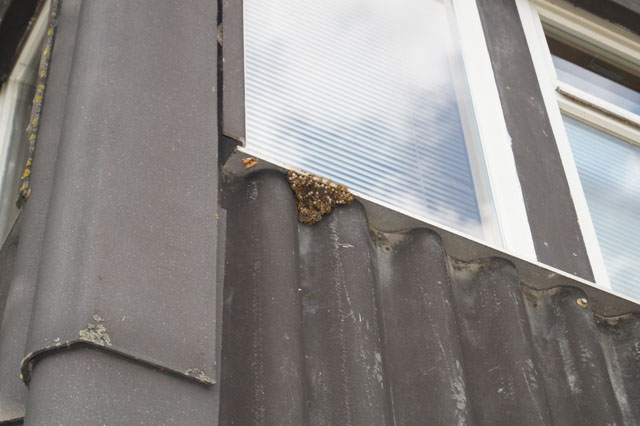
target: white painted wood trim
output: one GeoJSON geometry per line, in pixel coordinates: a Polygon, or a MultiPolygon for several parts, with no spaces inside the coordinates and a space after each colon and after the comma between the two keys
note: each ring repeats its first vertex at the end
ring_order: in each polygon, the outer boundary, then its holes
{"type": "Polygon", "coordinates": [[[558,93],[557,100],[560,108],[563,114],[575,119],[603,132],[611,135],[632,145],[640,147],[640,128],[631,126],[625,125],[616,117],[602,113],[590,106],[577,102],[573,99],[558,93]]]}
{"type": "Polygon", "coordinates": [[[536,255],[519,179],[511,146],[511,138],[507,129],[478,9],[475,1],[461,0],[452,0],[462,55],[467,71],[466,75],[471,95],[489,181],[492,192],[497,218],[501,233],[504,250],[521,258],[536,260],[536,255]]]}
{"type": "Polygon", "coordinates": [[[611,104],[603,100],[565,83],[558,81],[556,91],[561,110],[566,113],[571,115],[580,120],[616,137],[623,139],[632,144],[640,146],[640,116],[622,108],[611,104]]]}
{"type": "Polygon", "coordinates": [[[640,36],[626,30],[588,12],[574,6],[564,0],[532,0],[538,14],[541,19],[552,26],[571,34],[575,34],[591,44],[617,56],[620,61],[637,69],[640,68],[640,36]]]}

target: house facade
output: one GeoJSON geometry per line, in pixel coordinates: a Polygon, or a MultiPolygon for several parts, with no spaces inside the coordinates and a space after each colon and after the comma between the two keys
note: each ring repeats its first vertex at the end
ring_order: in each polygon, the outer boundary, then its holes
{"type": "MultiPolygon", "coordinates": [[[[340,49],[356,40],[327,27],[328,21],[357,36],[361,20],[336,20],[322,10],[268,7],[254,1],[178,1],[0,0],[1,57],[0,132],[6,159],[14,152],[20,163],[6,161],[1,189],[8,209],[1,213],[6,236],[0,254],[0,425],[393,425],[632,425],[640,423],[640,313],[635,266],[613,262],[633,253],[633,243],[619,237],[619,228],[602,226],[610,216],[632,237],[639,227],[636,211],[618,207],[601,214],[594,206],[581,157],[590,160],[591,144],[580,158],[578,144],[612,138],[622,143],[623,157],[599,150],[595,159],[634,159],[640,142],[635,80],[639,74],[640,4],[625,0],[528,1],[524,0],[431,1],[447,18],[432,24],[444,28],[460,55],[442,62],[452,68],[447,101],[390,108],[395,91],[365,84],[367,64],[378,63],[377,48],[396,32],[392,16],[375,25],[377,42],[341,57],[340,49]],[[446,115],[457,114],[442,142],[458,131],[464,169],[451,168],[438,175],[415,174],[423,198],[411,208],[406,173],[376,172],[387,163],[402,171],[407,157],[421,170],[437,170],[453,153],[443,148],[421,151],[446,115]],[[436,110],[447,113],[424,124],[420,147],[401,158],[385,135],[403,149],[403,129],[388,132],[387,117],[401,121],[436,110]],[[613,78],[627,89],[614,92],[631,103],[619,103],[562,76],[579,76],[573,65],[613,78]],[[456,194],[466,190],[481,228],[452,220],[456,194]],[[270,74],[275,64],[305,56],[304,67],[286,76],[298,95],[276,79],[289,69],[270,74]],[[338,206],[328,177],[351,188],[356,201],[338,206]],[[370,113],[366,131],[349,122],[354,101],[370,113]],[[273,38],[272,51],[259,43],[295,24],[296,42],[273,38]],[[301,208],[314,209],[327,202],[316,222],[301,224],[301,208]],[[345,97],[313,92],[327,80],[340,87],[345,97]],[[297,189],[288,170],[308,176],[297,189]],[[360,64],[365,64],[339,77],[342,64],[360,64]],[[275,126],[273,117],[289,120],[291,127],[275,126]],[[433,200],[441,200],[445,213],[434,213],[433,200]],[[333,144],[341,162],[331,169],[333,144]]],[[[637,193],[610,188],[624,206],[635,206],[637,193]]],[[[397,72],[402,62],[379,81],[405,82],[397,72]]],[[[411,88],[398,102],[415,94],[411,88]]]]}

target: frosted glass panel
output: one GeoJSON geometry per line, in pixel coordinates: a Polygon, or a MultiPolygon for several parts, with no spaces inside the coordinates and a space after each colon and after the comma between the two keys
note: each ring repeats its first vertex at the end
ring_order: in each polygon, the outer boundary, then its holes
{"type": "Polygon", "coordinates": [[[635,300],[640,300],[640,148],[633,146],[570,118],[564,117],[565,126],[597,236],[613,289],[635,300]]]}
{"type": "Polygon", "coordinates": [[[244,0],[246,123],[247,148],[256,155],[332,179],[372,199],[390,204],[411,213],[480,237],[484,234],[457,99],[465,99],[465,82],[453,79],[453,71],[462,76],[462,71],[451,67],[459,58],[445,4],[432,0],[272,0],[244,0]]]}

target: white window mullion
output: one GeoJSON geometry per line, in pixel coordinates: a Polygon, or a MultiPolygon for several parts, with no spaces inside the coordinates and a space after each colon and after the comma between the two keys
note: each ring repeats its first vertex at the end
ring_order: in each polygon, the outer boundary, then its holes
{"type": "Polygon", "coordinates": [[[536,259],[535,251],[519,179],[511,146],[511,138],[507,129],[480,18],[476,3],[462,0],[454,0],[453,5],[457,22],[463,59],[465,64],[473,64],[471,70],[468,66],[466,75],[474,107],[487,172],[495,207],[495,211],[501,234],[503,247],[507,251],[525,259],[536,259]]]}

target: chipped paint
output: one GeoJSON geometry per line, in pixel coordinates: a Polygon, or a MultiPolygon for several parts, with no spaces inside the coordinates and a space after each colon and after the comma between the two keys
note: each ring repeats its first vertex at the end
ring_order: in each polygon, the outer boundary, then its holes
{"type": "Polygon", "coordinates": [[[295,194],[298,201],[298,221],[308,225],[312,225],[320,221],[324,215],[330,213],[336,205],[344,205],[352,203],[355,200],[353,195],[346,186],[332,182],[332,181],[309,173],[299,172],[288,170],[287,177],[290,185],[295,194]]]}

